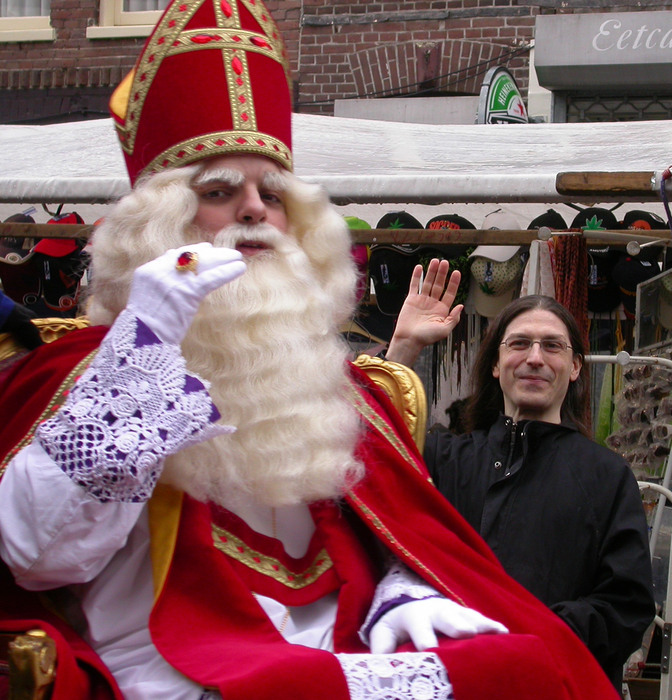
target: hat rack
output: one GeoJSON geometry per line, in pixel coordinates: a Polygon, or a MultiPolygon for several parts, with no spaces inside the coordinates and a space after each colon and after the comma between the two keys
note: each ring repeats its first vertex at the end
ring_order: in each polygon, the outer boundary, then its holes
{"type": "MultiPolygon", "coordinates": [[[[551,236],[564,235],[582,235],[587,239],[589,244],[602,243],[607,240],[624,246],[631,241],[637,242],[640,246],[657,244],[668,245],[672,243],[672,237],[669,231],[660,231],[655,235],[640,235],[633,230],[619,231],[598,231],[592,230],[581,232],[564,231],[559,232],[542,227],[538,230],[429,229],[350,229],[353,243],[379,244],[450,245],[530,245],[534,239],[548,240],[551,236]]],[[[0,222],[0,237],[35,238],[89,238],[95,227],[87,224],[49,224],[0,222]]]]}
{"type": "MultiPolygon", "coordinates": [[[[632,230],[612,231],[558,232],[542,227],[538,229],[495,230],[491,229],[350,229],[354,243],[366,243],[405,244],[403,243],[453,245],[457,244],[478,245],[495,245],[499,244],[514,245],[529,245],[533,239],[561,235],[583,235],[589,239],[618,241],[624,244],[631,239],[644,243],[661,241],[672,242],[672,238],[669,231],[660,231],[655,235],[640,235],[632,230]],[[545,234],[544,229],[550,233],[545,234]]],[[[89,238],[95,227],[90,224],[51,224],[6,222],[0,224],[0,236],[66,238],[89,238]]]]}

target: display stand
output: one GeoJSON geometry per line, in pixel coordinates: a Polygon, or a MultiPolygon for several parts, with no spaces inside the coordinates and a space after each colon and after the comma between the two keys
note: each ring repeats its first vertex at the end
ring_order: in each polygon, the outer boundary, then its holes
{"type": "MultiPolygon", "coordinates": [[[[667,552],[667,582],[665,599],[661,615],[657,615],[653,623],[660,628],[662,633],[662,643],[659,700],[672,700],[672,683],[670,676],[672,629],[672,543],[667,552]]],[[[659,494],[651,527],[649,540],[650,554],[653,562],[656,551],[666,505],[668,501],[672,506],[672,493],[670,486],[672,479],[672,453],[667,459],[661,484],[642,481],[637,482],[641,491],[651,490],[659,494]]],[[[672,360],[658,357],[638,356],[632,356],[623,351],[615,355],[608,356],[598,355],[590,355],[585,358],[588,363],[596,363],[616,364],[623,366],[634,364],[660,367],[672,371],[672,360]]]]}

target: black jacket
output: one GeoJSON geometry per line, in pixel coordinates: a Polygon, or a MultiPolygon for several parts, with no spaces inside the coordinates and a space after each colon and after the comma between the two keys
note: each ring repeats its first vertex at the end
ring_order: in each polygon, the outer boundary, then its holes
{"type": "Polygon", "coordinates": [[[504,416],[489,430],[458,436],[443,432],[428,435],[424,458],[437,487],[493,549],[507,573],[555,611],[583,640],[620,691],[622,664],[641,644],[642,636],[655,615],[646,522],[637,483],[626,462],[614,453],[583,436],[571,426],[532,421],[514,422],[504,416]]]}

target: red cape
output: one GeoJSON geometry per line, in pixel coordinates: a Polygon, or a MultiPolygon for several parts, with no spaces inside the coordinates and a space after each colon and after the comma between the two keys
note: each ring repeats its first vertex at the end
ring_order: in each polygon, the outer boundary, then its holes
{"type": "MultiPolygon", "coordinates": [[[[0,379],[0,477],[13,455],[32,440],[36,426],[55,412],[67,395],[68,377],[72,372],[71,382],[78,376],[77,366],[91,353],[95,351],[107,330],[104,326],[73,332],[55,343],[38,348],[11,367],[0,379]]],[[[51,700],[124,700],[110,673],[96,654],[67,624],[43,604],[44,599],[41,595],[26,591],[16,585],[5,563],[0,561],[0,631],[22,633],[35,628],[42,628],[55,640],[57,651],[57,672],[51,700]]]]}
{"type": "MultiPolygon", "coordinates": [[[[490,696],[503,700],[584,700],[614,699],[618,695],[590,653],[564,622],[507,575],[485,543],[432,486],[410,435],[385,395],[353,367],[354,384],[365,388],[352,394],[368,429],[358,449],[368,474],[346,499],[353,516],[350,527],[367,531],[443,594],[507,625],[510,635],[484,635],[468,640],[442,640],[437,652],[445,664],[457,700],[481,700],[490,696]]],[[[347,698],[347,688],[338,663],[331,653],[285,643],[236,575],[227,559],[212,546],[210,513],[207,506],[185,497],[172,565],[150,620],[154,642],[169,662],[188,676],[207,686],[221,687],[227,700],[270,697],[282,699],[347,698]]],[[[25,358],[0,385],[0,405],[4,414],[0,434],[0,458],[13,453],[24,434],[30,438],[35,425],[51,414],[49,407],[65,378],[73,379],[72,367],[84,360],[102,339],[105,329],[78,330],[25,358]],[[30,396],[30,402],[20,411],[15,410],[30,396]]],[[[361,571],[342,587],[335,636],[336,651],[364,652],[354,632],[367,613],[371,592],[367,583],[361,591],[355,580],[367,579],[361,571]]],[[[87,663],[77,649],[81,641],[63,636],[81,665],[87,663]]],[[[375,560],[373,538],[363,535],[359,540],[375,560]]],[[[338,509],[326,508],[319,517],[333,518],[338,509]]],[[[348,562],[344,560],[340,574],[348,580],[348,562]]],[[[54,700],[72,699],[74,695],[54,695],[54,700]]],[[[333,537],[337,539],[345,532],[336,526],[333,537]]],[[[12,618],[11,607],[0,619],[12,618]]],[[[408,644],[399,651],[413,650],[408,644]]]]}

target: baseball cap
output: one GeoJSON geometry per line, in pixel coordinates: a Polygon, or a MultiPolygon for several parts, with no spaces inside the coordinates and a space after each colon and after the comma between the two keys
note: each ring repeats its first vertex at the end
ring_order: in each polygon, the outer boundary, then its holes
{"type": "Polygon", "coordinates": [[[660,273],[659,265],[653,260],[649,260],[641,256],[623,255],[613,269],[612,276],[620,291],[620,296],[626,315],[630,318],[634,318],[636,314],[636,292],[638,284],[651,278],[660,273]]]}
{"type": "Polygon", "coordinates": [[[481,229],[486,230],[519,230],[520,226],[516,218],[509,212],[503,209],[499,208],[488,214],[485,217],[482,224],[481,229]]]}
{"type": "Polygon", "coordinates": [[[612,247],[606,246],[599,248],[588,248],[588,310],[592,312],[601,313],[613,311],[619,304],[621,300],[619,287],[612,277],[613,270],[623,254],[612,247]]]}
{"type": "Polygon", "coordinates": [[[436,216],[428,221],[425,228],[430,230],[451,229],[474,229],[476,228],[472,222],[461,216],[456,214],[446,214],[436,216]]]}
{"type": "Polygon", "coordinates": [[[567,225],[563,217],[556,211],[552,209],[548,209],[547,211],[533,219],[528,226],[529,231],[530,230],[538,229],[542,227],[546,227],[552,230],[560,231],[567,229],[567,225]]]}
{"type": "Polygon", "coordinates": [[[590,207],[579,212],[575,217],[571,225],[571,229],[604,230],[616,230],[620,228],[617,220],[614,214],[610,210],[599,207],[590,207]]]}
{"type": "Polygon", "coordinates": [[[474,285],[474,302],[476,310],[482,317],[494,318],[513,299],[522,273],[522,262],[519,254],[520,246],[478,246],[469,256],[472,260],[470,270],[474,285]]]}
{"type": "Polygon", "coordinates": [[[394,211],[386,214],[379,220],[376,226],[377,229],[421,229],[424,227],[417,219],[407,212],[403,211],[394,211]]]}
{"type": "Polygon", "coordinates": [[[667,223],[660,217],[654,213],[641,210],[631,210],[624,215],[622,224],[622,228],[629,229],[656,230],[663,230],[668,228],[667,223]]]}

